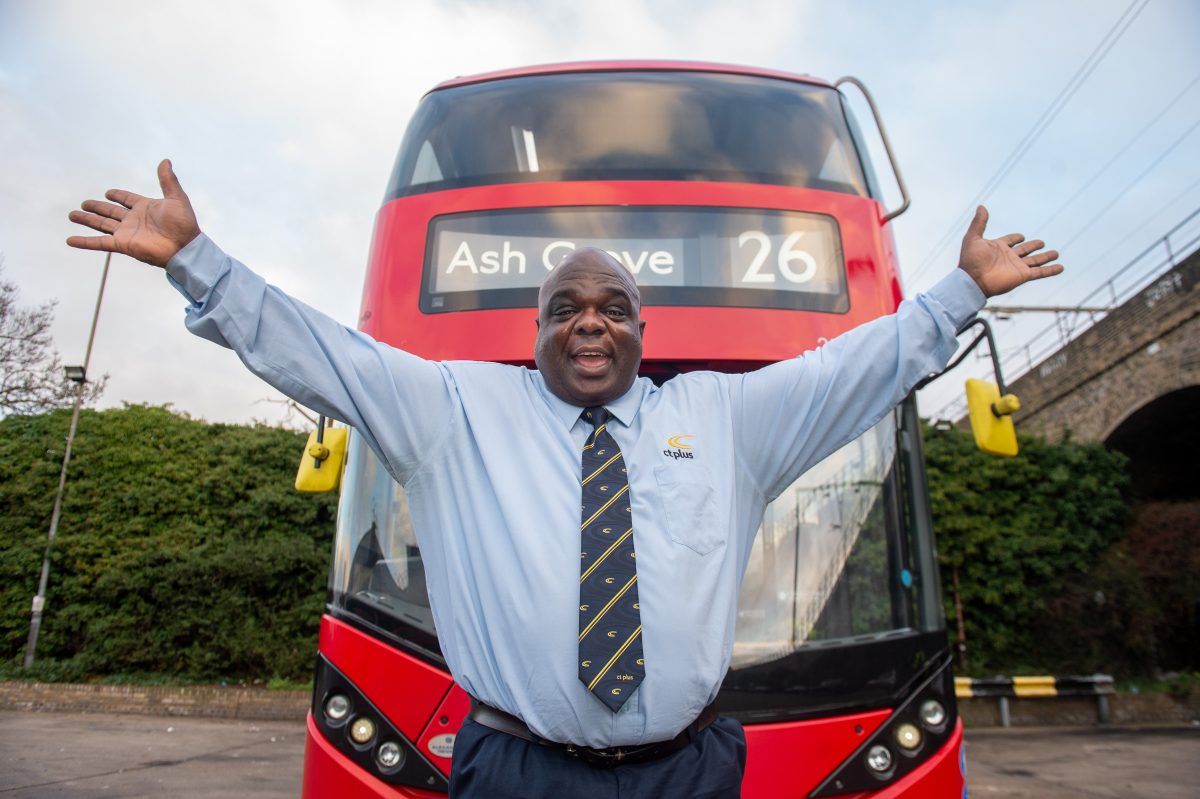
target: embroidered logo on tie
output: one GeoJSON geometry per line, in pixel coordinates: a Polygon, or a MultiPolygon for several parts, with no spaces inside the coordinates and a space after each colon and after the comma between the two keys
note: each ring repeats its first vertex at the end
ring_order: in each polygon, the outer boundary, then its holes
{"type": "Polygon", "coordinates": [[[677,434],[669,437],[666,441],[668,448],[663,450],[663,456],[670,457],[676,459],[692,459],[694,456],[692,451],[693,447],[689,442],[697,436],[690,434],[677,434]]]}
{"type": "Polygon", "coordinates": [[[642,647],[640,613],[629,486],[621,450],[607,430],[607,412],[601,408],[589,408],[583,416],[595,426],[582,451],[582,501],[581,548],[585,554],[581,561],[579,604],[579,677],[589,691],[614,712],[618,711],[644,678],[645,670],[642,647]]]}

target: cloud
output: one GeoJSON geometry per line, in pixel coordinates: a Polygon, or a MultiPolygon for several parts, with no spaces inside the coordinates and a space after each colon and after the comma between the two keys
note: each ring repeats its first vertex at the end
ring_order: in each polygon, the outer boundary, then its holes
{"type": "MultiPolygon", "coordinates": [[[[421,94],[448,77],[528,64],[581,59],[662,58],[742,63],[833,78],[848,73],[864,77],[880,104],[914,197],[913,209],[896,224],[901,261],[908,275],[1127,3],[928,3],[706,2],[618,0],[609,3],[505,2],[170,2],[148,4],[0,3],[0,150],[7,154],[0,186],[0,249],[27,302],[60,299],[56,338],[66,360],[81,360],[102,257],[65,249],[67,210],[115,185],[153,193],[157,158],[171,156],[209,233],[225,248],[289,292],[348,324],[355,320],[373,221],[405,125],[421,94]]],[[[1041,220],[1120,145],[1185,77],[1200,71],[1192,37],[1200,11],[1184,0],[1153,4],[992,201],[995,232],[1041,220]]],[[[182,302],[155,270],[117,258],[100,325],[93,368],[113,374],[106,402],[163,401],[215,421],[277,416],[256,400],[274,393],[245,373],[232,355],[187,335],[181,326],[182,302]]],[[[1180,165],[1195,162],[1200,147],[1193,143],[1128,199],[1143,206],[1183,188],[1180,165]]],[[[1132,153],[1128,165],[1055,226],[1065,236],[1140,167],[1132,153]]],[[[1121,207],[1078,250],[1116,240],[1137,216],[1121,207]]],[[[908,288],[921,288],[954,264],[950,251],[945,262],[908,288]]],[[[1148,136],[1147,153],[1163,140],[1148,136]]]]}

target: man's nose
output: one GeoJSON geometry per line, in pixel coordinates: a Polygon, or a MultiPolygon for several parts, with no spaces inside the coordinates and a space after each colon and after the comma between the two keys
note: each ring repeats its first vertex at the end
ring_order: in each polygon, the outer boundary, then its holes
{"type": "Polygon", "coordinates": [[[578,318],[576,322],[576,332],[582,334],[596,334],[601,333],[605,329],[603,317],[597,309],[586,309],[578,318]]]}

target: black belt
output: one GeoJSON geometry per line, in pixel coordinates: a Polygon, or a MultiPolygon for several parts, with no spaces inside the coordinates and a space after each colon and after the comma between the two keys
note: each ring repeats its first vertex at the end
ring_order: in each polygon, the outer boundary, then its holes
{"type": "Polygon", "coordinates": [[[707,706],[693,722],[673,739],[643,745],[600,749],[551,741],[538,737],[519,718],[498,709],[472,699],[469,717],[478,723],[489,728],[539,745],[559,749],[595,768],[610,768],[623,764],[641,763],[661,759],[689,745],[696,736],[714,722],[718,715],[714,703],[707,706]]]}

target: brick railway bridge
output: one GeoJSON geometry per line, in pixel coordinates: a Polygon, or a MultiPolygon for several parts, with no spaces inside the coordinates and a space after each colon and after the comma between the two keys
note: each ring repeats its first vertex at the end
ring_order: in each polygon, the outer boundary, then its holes
{"type": "Polygon", "coordinates": [[[1022,410],[1014,417],[1018,429],[1057,439],[1068,433],[1076,439],[1102,442],[1128,456],[1135,495],[1157,499],[1193,499],[1200,496],[1200,253],[1198,249],[1110,312],[1106,316],[1008,386],[1022,401],[1022,410]]]}

